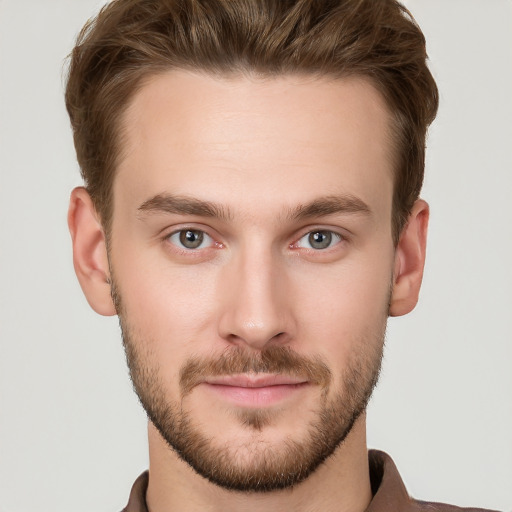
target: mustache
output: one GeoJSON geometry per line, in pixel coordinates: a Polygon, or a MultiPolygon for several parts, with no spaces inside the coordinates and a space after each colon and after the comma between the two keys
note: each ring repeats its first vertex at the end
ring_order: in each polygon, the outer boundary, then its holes
{"type": "Polygon", "coordinates": [[[258,352],[250,351],[240,347],[233,347],[216,358],[207,359],[196,357],[189,359],[182,368],[180,372],[180,385],[182,397],[186,396],[194,387],[203,382],[206,377],[224,376],[245,373],[263,373],[280,374],[303,378],[314,384],[320,385],[325,391],[329,386],[332,378],[331,370],[320,357],[309,358],[298,354],[288,347],[276,346],[270,346],[258,352]]]}

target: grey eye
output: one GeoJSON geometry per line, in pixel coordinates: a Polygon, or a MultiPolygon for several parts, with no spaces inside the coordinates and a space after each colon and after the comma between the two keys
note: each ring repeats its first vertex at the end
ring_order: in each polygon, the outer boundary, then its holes
{"type": "Polygon", "coordinates": [[[195,249],[199,247],[202,243],[204,238],[203,232],[199,231],[188,230],[184,231],[181,231],[179,236],[180,242],[183,246],[189,249],[195,249]]]}
{"type": "Polygon", "coordinates": [[[297,247],[316,250],[323,250],[329,248],[343,240],[343,236],[333,231],[327,230],[316,230],[305,234],[297,243],[297,247]]]}
{"type": "Polygon", "coordinates": [[[311,232],[308,236],[308,241],[310,246],[314,249],[326,249],[331,245],[332,241],[332,232],[326,231],[318,231],[316,232],[311,232]]]}
{"type": "Polygon", "coordinates": [[[184,248],[190,250],[202,248],[206,245],[212,245],[212,239],[207,234],[200,230],[188,229],[184,229],[171,234],[168,238],[170,242],[179,247],[184,248]]]}

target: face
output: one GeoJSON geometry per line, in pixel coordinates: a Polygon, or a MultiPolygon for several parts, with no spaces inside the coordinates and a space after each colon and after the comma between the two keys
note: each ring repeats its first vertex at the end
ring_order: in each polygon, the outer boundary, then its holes
{"type": "Polygon", "coordinates": [[[389,147],[389,115],[380,94],[365,81],[285,77],[263,80],[244,77],[223,79],[178,70],[152,79],[136,95],[123,120],[124,153],[114,183],[114,210],[109,258],[114,300],[119,314],[132,378],[138,394],[160,436],[200,474],[225,488],[266,491],[292,485],[304,479],[339,446],[366,405],[378,375],[392,285],[395,256],[391,233],[392,161],[389,147]]]}

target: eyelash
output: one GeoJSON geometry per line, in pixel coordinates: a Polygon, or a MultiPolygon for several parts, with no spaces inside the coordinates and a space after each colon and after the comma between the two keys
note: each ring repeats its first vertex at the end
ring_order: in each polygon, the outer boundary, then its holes
{"type": "Polygon", "coordinates": [[[164,237],[164,240],[168,242],[185,254],[189,254],[215,246],[220,248],[223,245],[217,242],[204,230],[191,227],[185,227],[174,231],[164,237]],[[198,234],[200,238],[198,247],[187,247],[183,245],[183,237],[186,237],[188,233],[198,234]],[[201,247],[205,237],[210,240],[210,241],[207,247],[201,247]],[[172,241],[174,237],[176,240],[172,241]]]}
{"type": "Polygon", "coordinates": [[[322,252],[327,251],[346,240],[346,237],[335,231],[328,229],[313,229],[305,233],[295,242],[290,246],[293,248],[301,248],[313,252],[322,252]],[[301,247],[300,242],[305,239],[310,246],[310,247],[301,247]],[[325,241],[326,238],[327,244],[325,247],[311,247],[315,243],[322,245],[325,241]],[[319,240],[315,240],[315,235],[319,235],[322,237],[326,237],[319,240]]]}

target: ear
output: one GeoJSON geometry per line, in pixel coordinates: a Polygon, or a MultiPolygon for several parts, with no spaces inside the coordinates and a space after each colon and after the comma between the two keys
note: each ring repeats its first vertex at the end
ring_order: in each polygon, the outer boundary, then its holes
{"type": "Polygon", "coordinates": [[[116,311],[111,296],[110,278],[105,236],[100,220],[87,191],[82,187],[76,187],[71,194],[68,215],[68,225],[72,239],[74,268],[82,289],[90,306],[99,314],[107,316],[115,315],[116,311]]]}
{"type": "Polygon", "coordinates": [[[422,280],[426,253],[426,244],[429,214],[429,205],[421,199],[416,201],[413,207],[407,223],[402,232],[395,253],[395,261],[393,287],[389,312],[390,316],[403,316],[413,310],[417,303],[422,280]]]}

